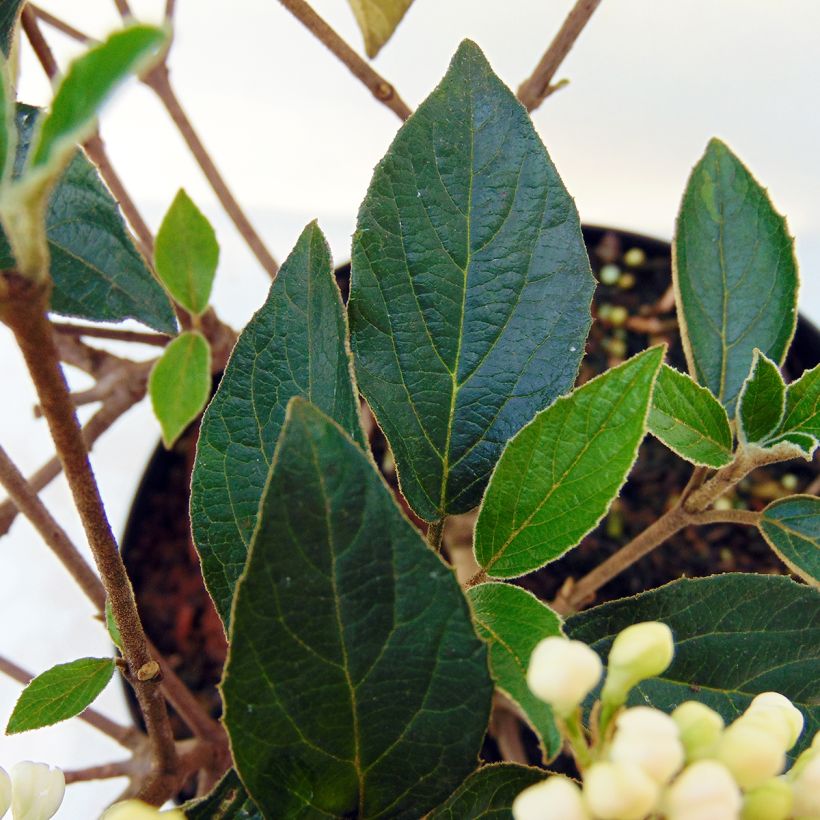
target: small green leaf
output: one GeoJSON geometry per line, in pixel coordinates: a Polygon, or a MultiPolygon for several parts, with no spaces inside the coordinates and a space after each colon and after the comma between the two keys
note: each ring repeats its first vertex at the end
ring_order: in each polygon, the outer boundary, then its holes
{"type": "Polygon", "coordinates": [[[694,464],[718,468],[729,463],[733,456],[733,438],[726,411],[708,389],[699,385],[686,375],[664,364],[657,378],[648,420],[649,431],[676,453],[694,464]]]}
{"type": "Polygon", "coordinates": [[[490,668],[497,687],[519,705],[539,739],[545,762],[555,757],[561,749],[562,738],[554,722],[551,708],[530,691],[525,679],[531,654],[538,642],[544,638],[562,634],[560,620],[554,612],[526,590],[504,583],[485,583],[472,587],[468,592],[479,636],[487,642],[490,652],[490,668]]]}
{"type": "Polygon", "coordinates": [[[183,431],[199,414],[207,403],[211,388],[211,352],[207,341],[198,331],[184,332],[170,343],[151,371],[148,387],[154,412],[161,425],[163,442],[170,449],[183,431]]]}
{"type": "Polygon", "coordinates": [[[764,510],[758,525],[761,533],[772,548],[790,569],[812,586],[820,587],[820,498],[808,495],[795,495],[775,501],[764,510]]]}
{"type": "Polygon", "coordinates": [[[413,510],[429,521],[476,507],[505,442],[574,383],[590,323],[589,306],[594,285],[575,207],[521,104],[495,74],[476,45],[466,40],[459,48],[443,81],[402,127],[385,157],[378,165],[360,210],[353,246],[350,303],[351,342],[359,385],[393,449],[402,490],[413,510]]]}
{"type": "Polygon", "coordinates": [[[222,690],[235,768],[264,817],[419,818],[445,800],[475,766],[488,721],[492,692],[485,646],[475,634],[468,605],[452,570],[433,553],[402,513],[369,457],[347,433],[304,399],[291,399],[260,507],[259,520],[233,608],[229,655],[222,690]]]}
{"type": "Polygon", "coordinates": [[[184,190],[180,189],[165,216],[156,237],[155,250],[155,265],[158,276],[178,304],[195,315],[201,315],[207,308],[219,259],[219,247],[214,230],[207,219],[192,201],[184,190]]]}
{"type": "Polygon", "coordinates": [[[625,481],[645,433],[645,425],[655,379],[666,349],[658,345],[597,377],[542,411],[508,443],[494,472],[482,504],[476,526],[475,553],[478,564],[492,577],[515,577],[534,570],[555,559],[574,546],[599,522],[625,481]]]}
{"type": "Polygon", "coordinates": [[[22,692],[15,706],[6,728],[6,734],[14,734],[49,726],[77,715],[90,706],[110,681],[115,671],[115,664],[112,658],[84,658],[72,662],[58,665],[34,678],[22,692]]]}
{"type": "Polygon", "coordinates": [[[489,764],[481,767],[471,774],[449,799],[428,816],[428,820],[512,820],[511,805],[518,794],[528,787],[543,780],[547,774],[544,770],[515,764],[489,764]]]}
{"type": "Polygon", "coordinates": [[[364,38],[366,52],[369,58],[374,58],[383,46],[390,38],[411,4],[414,0],[348,0],[364,38]]]}
{"type": "Polygon", "coordinates": [[[14,39],[19,16],[24,0],[4,0],[0,5],[0,49],[4,57],[8,60],[10,53],[12,43],[14,39]]]}
{"type": "Polygon", "coordinates": [[[738,434],[741,442],[756,444],[764,441],[779,428],[784,414],[786,395],[786,388],[777,365],[755,348],[749,374],[740,391],[738,409],[738,434]]]}
{"type": "Polygon", "coordinates": [[[818,439],[811,435],[805,433],[789,432],[775,437],[766,443],[766,449],[773,449],[776,447],[788,447],[791,451],[790,457],[802,457],[810,461],[818,447],[818,439]]]}
{"type": "Polygon", "coordinates": [[[796,326],[797,268],[792,241],[784,220],[774,209],[767,193],[725,144],[714,138],[691,174],[678,217],[674,248],[673,272],[681,331],[690,373],[713,392],[733,418],[738,395],[751,366],[753,351],[757,347],[777,364],[782,364],[796,326]]]}
{"type": "Polygon", "coordinates": [[[111,35],[102,43],[92,48],[73,62],[56,91],[49,113],[44,117],[32,146],[29,169],[43,170],[47,173],[62,168],[74,152],[76,143],[82,141],[94,127],[94,120],[98,111],[117,86],[132,74],[138,74],[157,60],[167,40],[167,33],[162,29],[145,25],[132,25],[111,35]]]}
{"type": "Polygon", "coordinates": [[[779,433],[799,433],[812,436],[816,439],[820,439],[820,364],[803,374],[799,379],[788,386],[786,396],[786,407],[779,433]]]}
{"type": "Polygon", "coordinates": [[[13,165],[17,136],[15,124],[15,107],[14,96],[8,72],[8,67],[4,58],[0,56],[0,187],[6,180],[7,176],[10,176],[13,165]]]}
{"type": "Polygon", "coordinates": [[[740,715],[758,693],[775,690],[790,698],[806,717],[806,727],[791,754],[795,755],[808,746],[820,725],[820,595],[816,590],[782,576],[731,573],[700,579],[683,579],[651,591],[600,606],[571,617],[565,624],[565,632],[572,638],[590,644],[605,661],[614,637],[630,624],[659,619],[672,629],[675,640],[675,658],[663,675],[640,683],[630,695],[629,705],[650,705],[668,712],[685,700],[699,700],[719,712],[728,723],[740,715]]]}
{"type": "Polygon", "coordinates": [[[262,815],[252,802],[234,769],[230,769],[222,778],[208,796],[185,803],[181,808],[188,820],[263,820],[262,815]]]}
{"type": "Polygon", "coordinates": [[[288,402],[294,395],[303,396],[342,425],[358,443],[365,444],[359,420],[359,405],[352,379],[345,317],[341,297],[334,277],[329,248],[316,222],[307,225],[271,286],[267,301],[246,326],[239,338],[215,396],[203,418],[192,482],[191,509],[193,537],[201,559],[205,583],[226,626],[229,620],[234,587],[244,567],[260,501],[288,402]]]}
{"type": "Polygon", "coordinates": [[[106,628],[115,646],[122,652],[122,638],[113,613],[113,609],[109,600],[107,597],[104,610],[106,628]]]}

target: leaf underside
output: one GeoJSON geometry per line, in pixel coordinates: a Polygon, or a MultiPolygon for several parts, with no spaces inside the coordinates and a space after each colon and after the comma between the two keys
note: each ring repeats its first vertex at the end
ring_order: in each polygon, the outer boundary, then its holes
{"type": "Polygon", "coordinates": [[[773,502],[764,511],[758,526],[764,538],[789,568],[811,585],[816,587],[820,586],[820,498],[808,495],[800,495],[787,497],[773,502]]]}
{"type": "Polygon", "coordinates": [[[733,418],[738,395],[751,365],[755,347],[778,364],[782,364],[795,330],[798,277],[793,245],[784,220],[774,209],[767,193],[725,144],[713,139],[692,173],[680,208],[674,245],[673,272],[683,341],[690,373],[713,392],[733,418]]]}
{"type": "Polygon", "coordinates": [[[675,640],[675,658],[664,675],[641,683],[630,696],[630,705],[648,704],[668,712],[685,700],[699,700],[719,712],[728,723],[741,715],[756,694],[776,690],[790,699],[803,713],[807,723],[798,743],[789,754],[796,755],[808,745],[820,725],[820,597],[819,592],[786,577],[735,573],[699,579],[683,579],[631,598],[605,604],[569,618],[564,626],[568,637],[590,644],[605,659],[616,634],[631,624],[657,619],[671,627],[675,640]]]}
{"type": "Polygon", "coordinates": [[[455,55],[445,79],[403,126],[375,173],[359,213],[353,248],[350,303],[351,341],[359,385],[393,449],[402,490],[414,511],[431,521],[476,507],[502,447],[532,416],[570,388],[575,379],[590,323],[589,306],[594,285],[576,211],[523,107],[492,71],[478,47],[466,40],[455,55]]]}
{"type": "Polygon", "coordinates": [[[453,573],[427,546],[401,512],[367,455],[333,422],[302,399],[294,397],[277,447],[245,573],[238,587],[232,619],[231,646],[223,687],[225,720],[237,769],[254,802],[265,816],[290,817],[305,816],[418,818],[446,799],[474,767],[487,724],[492,691],[485,646],[475,635],[468,606],[453,573]]]}
{"type": "Polygon", "coordinates": [[[390,38],[414,0],[348,0],[363,36],[367,55],[371,58],[375,57],[390,38]]]}

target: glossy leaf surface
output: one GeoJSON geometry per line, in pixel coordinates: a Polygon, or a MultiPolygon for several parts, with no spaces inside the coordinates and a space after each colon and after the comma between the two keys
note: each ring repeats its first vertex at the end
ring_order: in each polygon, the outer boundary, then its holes
{"type": "Polygon", "coordinates": [[[375,57],[383,46],[390,38],[414,0],[348,0],[363,36],[367,55],[371,58],[375,57]]]}
{"type": "Polygon", "coordinates": [[[777,365],[755,349],[749,375],[741,389],[738,408],[738,431],[740,440],[749,443],[762,443],[779,428],[784,414],[786,392],[786,388],[777,365]]]}
{"type": "Polygon", "coordinates": [[[691,174],[678,216],[673,267],[679,318],[690,372],[719,399],[733,418],[738,395],[751,366],[753,350],[757,348],[778,364],[782,364],[796,325],[797,268],[792,243],[783,218],[775,210],[766,191],[727,146],[714,138],[691,174]]]}
{"type": "Polygon", "coordinates": [[[530,418],[573,385],[590,323],[589,308],[593,282],[576,211],[524,109],[493,72],[477,46],[466,40],[459,48],[442,83],[403,126],[376,171],[360,211],[354,239],[350,304],[351,340],[359,384],[392,447],[403,492],[421,518],[433,520],[475,507],[504,445],[530,418]]]}
{"type": "Polygon", "coordinates": [[[643,439],[653,385],[664,355],[663,346],[649,349],[583,385],[536,416],[506,447],[487,489],[477,521],[475,539],[476,562],[492,577],[515,577],[534,570],[555,559],[574,546],[599,522],[625,481],[643,439]]]}
{"type": "Polygon", "coordinates": [[[286,817],[305,816],[418,818],[446,799],[475,766],[487,723],[492,692],[485,646],[474,633],[469,608],[453,573],[429,548],[401,511],[367,455],[341,428],[303,399],[293,399],[278,443],[246,569],[238,586],[232,619],[231,648],[222,690],[235,767],[264,816],[286,817]]]}
{"type": "Polygon", "coordinates": [[[815,587],[820,586],[820,498],[808,495],[789,496],[776,501],[765,508],[758,526],[765,539],[779,556],[793,572],[815,587]]]}
{"type": "Polygon", "coordinates": [[[289,399],[296,395],[303,396],[334,419],[358,441],[363,443],[346,339],[346,326],[341,299],[333,274],[329,248],[317,224],[306,226],[294,249],[281,268],[265,302],[241,334],[215,396],[203,417],[192,483],[191,511],[194,540],[201,558],[205,581],[224,623],[228,623],[234,586],[243,569],[259,503],[289,399]]]}
{"type": "Polygon", "coordinates": [[[806,727],[791,755],[808,746],[820,723],[820,593],[783,576],[734,573],[699,579],[684,579],[628,599],[608,603],[569,618],[564,627],[569,637],[591,644],[605,661],[616,634],[633,623],[660,619],[672,629],[676,647],[674,661],[664,675],[641,683],[630,696],[630,705],[651,705],[668,712],[685,700],[697,699],[719,712],[729,723],[746,709],[754,696],[765,691],[777,691],[790,698],[806,717],[806,727]]]}
{"type": "Polygon", "coordinates": [[[561,624],[557,615],[530,593],[520,588],[505,583],[486,583],[472,587],[468,592],[478,633],[489,645],[491,672],[498,688],[519,705],[539,739],[544,760],[551,760],[560,750],[562,740],[554,721],[551,708],[530,691],[525,680],[531,654],[537,643],[544,638],[561,634],[561,624]]]}
{"type": "Polygon", "coordinates": [[[699,385],[686,375],[664,364],[656,381],[648,422],[648,430],[681,457],[697,465],[716,467],[724,466],[732,460],[733,450],[733,438],[726,411],[708,389],[699,385]]]}
{"type": "Polygon", "coordinates": [[[13,734],[49,726],[77,715],[89,706],[109,683],[115,671],[114,661],[110,658],[85,658],[55,666],[33,679],[21,693],[6,727],[6,734],[13,734]]]}

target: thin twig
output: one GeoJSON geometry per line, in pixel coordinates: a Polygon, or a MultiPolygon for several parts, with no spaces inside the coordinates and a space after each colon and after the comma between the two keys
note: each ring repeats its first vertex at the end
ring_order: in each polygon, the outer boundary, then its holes
{"type": "Polygon", "coordinates": [[[111,779],[119,777],[131,777],[134,770],[134,759],[130,758],[126,760],[118,761],[76,770],[64,770],[65,783],[68,785],[79,782],[85,782],[89,781],[111,779]]]}
{"type": "Polygon", "coordinates": [[[529,112],[535,110],[552,91],[551,83],[557,71],[592,15],[602,0],[577,0],[563,24],[531,75],[518,89],[518,98],[529,112]]]}
{"type": "Polygon", "coordinates": [[[176,0],[166,0],[165,10],[164,14],[164,18],[167,22],[171,22],[175,14],[176,6],[176,0]]]}
{"type": "Polygon", "coordinates": [[[133,18],[133,14],[128,4],[127,0],[113,0],[115,6],[123,19],[126,20],[133,18]]]}
{"type": "Polygon", "coordinates": [[[426,539],[429,546],[437,552],[441,552],[443,534],[445,519],[441,518],[428,524],[426,539]]]}
{"type": "MultiPolygon", "coordinates": [[[[133,750],[139,747],[144,737],[140,731],[134,727],[123,726],[92,709],[88,708],[78,715],[79,718],[114,740],[125,748],[133,750]]],[[[6,658],[0,655],[0,671],[19,683],[25,686],[33,679],[34,675],[6,658]]]]}
{"type": "Polygon", "coordinates": [[[364,84],[375,98],[391,110],[403,121],[411,115],[412,111],[398,94],[394,86],[378,73],[355,51],[332,28],[305,0],[280,0],[283,6],[289,11],[349,69],[352,74],[364,84]]]}
{"type": "Polygon", "coordinates": [[[700,525],[732,523],[756,527],[762,517],[761,513],[756,511],[737,509],[721,510],[715,509],[711,509],[690,515],[690,523],[700,525]]]}
{"type": "Polygon", "coordinates": [[[21,25],[44,71],[53,83],[59,75],[59,68],[51,50],[40,29],[35,11],[27,5],[23,9],[21,16],[21,25]]]}
{"type": "Polygon", "coordinates": [[[122,342],[143,344],[164,347],[171,341],[171,337],[162,334],[132,331],[95,325],[72,324],[56,322],[52,322],[53,329],[61,334],[70,336],[107,339],[122,342]]]}
{"type": "Polygon", "coordinates": [[[77,29],[67,22],[30,2],[25,5],[34,15],[45,23],[69,37],[86,45],[95,45],[97,41],[77,29]]]}

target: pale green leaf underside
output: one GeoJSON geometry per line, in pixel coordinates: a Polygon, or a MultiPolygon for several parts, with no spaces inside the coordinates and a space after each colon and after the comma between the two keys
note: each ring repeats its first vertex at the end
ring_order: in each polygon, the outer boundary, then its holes
{"type": "Polygon", "coordinates": [[[583,385],[539,414],[512,439],[504,451],[487,489],[476,525],[475,552],[477,562],[492,577],[514,577],[532,571],[557,558],[576,544],[598,523],[621,488],[636,457],[643,436],[653,385],[664,355],[664,346],[650,349],[583,385]]]}
{"type": "Polygon", "coordinates": [[[524,109],[493,72],[477,46],[466,40],[455,55],[445,79],[402,127],[384,159],[378,165],[359,214],[353,249],[350,305],[351,339],[359,385],[393,448],[402,489],[414,511],[429,521],[476,507],[503,445],[536,413],[572,387],[590,323],[589,305],[594,285],[576,211],[524,109]]]}
{"type": "Polygon", "coordinates": [[[116,670],[112,658],[85,658],[55,666],[33,679],[21,693],[6,727],[6,734],[13,734],[49,726],[75,716],[86,709],[105,688],[116,670]]]}
{"type": "Polygon", "coordinates": [[[470,775],[454,794],[442,805],[430,814],[428,820],[512,820],[511,805],[518,794],[526,788],[544,779],[546,773],[540,769],[510,763],[487,765],[483,766],[470,775]]]}
{"type": "Polygon", "coordinates": [[[820,596],[817,591],[786,577],[735,573],[700,579],[684,579],[628,599],[608,603],[569,618],[564,629],[570,637],[592,645],[605,661],[616,634],[633,623],[659,619],[673,630],[676,650],[674,660],[663,676],[641,683],[629,698],[632,705],[648,704],[669,712],[685,700],[699,700],[719,712],[728,723],[745,711],[754,696],[765,691],[777,691],[790,698],[806,717],[806,727],[792,755],[808,745],[820,725],[820,596]]]}
{"type": "Polygon", "coordinates": [[[363,36],[367,55],[371,58],[375,57],[383,46],[390,38],[414,0],[348,0],[363,36]]]}
{"type": "Polygon", "coordinates": [[[352,383],[345,319],[341,299],[333,274],[329,248],[316,222],[307,225],[271,287],[266,302],[243,329],[217,391],[203,418],[192,482],[191,511],[194,541],[200,555],[206,585],[224,622],[228,623],[234,587],[243,569],[262,493],[289,399],[296,395],[303,396],[333,418],[359,442],[364,443],[358,415],[358,402],[352,383]]]}
{"type": "Polygon", "coordinates": [[[488,643],[491,673],[498,687],[520,706],[539,739],[545,762],[556,756],[560,750],[562,740],[554,721],[551,708],[532,693],[527,685],[526,676],[531,654],[537,643],[544,638],[561,634],[561,623],[557,615],[530,593],[518,587],[502,583],[486,583],[472,587],[468,593],[479,636],[488,643]]]}
{"type": "MultiPolygon", "coordinates": [[[[46,228],[54,287],[51,297],[51,310],[59,314],[93,321],[118,322],[131,318],[161,332],[174,334],[177,324],[171,305],[163,289],[153,277],[131,240],[115,201],[100,179],[98,173],[82,152],[78,151],[52,192],[46,215],[46,228]]],[[[14,173],[19,174],[28,152],[38,110],[29,106],[17,105],[18,147],[14,173]]],[[[7,239],[0,229],[0,269],[14,268],[15,263],[7,239]]]]}
{"type": "Polygon", "coordinates": [[[402,513],[369,458],[341,428],[301,398],[293,398],[278,444],[245,572],[238,586],[232,617],[231,649],[222,690],[235,765],[254,802],[266,817],[318,816],[372,818],[419,818],[446,799],[474,767],[487,725],[492,691],[485,646],[474,633],[469,607],[452,572],[428,547],[402,513]]]}
{"type": "Polygon", "coordinates": [[[820,499],[814,496],[800,495],[783,498],[770,504],[764,511],[758,525],[761,533],[769,544],[790,569],[810,584],[816,587],[820,586],[820,499]]]}
{"type": "Polygon", "coordinates": [[[198,416],[207,402],[211,388],[211,357],[209,343],[200,333],[193,331],[181,334],[166,347],[161,357],[154,366],[149,377],[148,388],[153,410],[161,426],[163,442],[169,449],[188,425],[198,416]]]}
{"type": "Polygon", "coordinates": [[[714,138],[691,174],[678,217],[674,251],[675,255],[674,276],[682,334],[690,372],[719,399],[733,418],[738,395],[751,366],[753,350],[758,348],[776,363],[782,364],[796,325],[797,268],[792,244],[785,221],[774,209],[766,192],[728,147],[714,138]]]}
{"type": "Polygon", "coordinates": [[[785,404],[786,388],[777,365],[756,349],[753,353],[752,365],[749,374],[740,391],[738,409],[738,433],[740,441],[746,443],[759,443],[764,441],[779,428],[784,414],[785,404]]]}
{"type": "Polygon", "coordinates": [[[708,389],[699,385],[686,375],[664,364],[656,381],[648,422],[648,430],[681,457],[697,465],[719,467],[726,465],[733,459],[733,438],[726,411],[708,389]]]}
{"type": "Polygon", "coordinates": [[[157,274],[177,303],[193,314],[199,315],[207,309],[219,257],[219,247],[213,227],[183,189],[180,189],[165,216],[156,237],[154,254],[157,274]]]}

